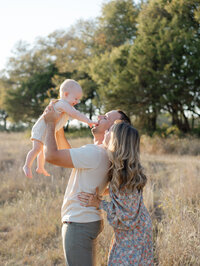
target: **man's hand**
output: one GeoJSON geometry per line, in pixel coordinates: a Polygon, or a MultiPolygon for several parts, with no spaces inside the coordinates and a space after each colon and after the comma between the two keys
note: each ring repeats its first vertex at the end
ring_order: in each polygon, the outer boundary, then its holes
{"type": "Polygon", "coordinates": [[[43,114],[44,115],[44,119],[47,124],[52,123],[55,125],[61,118],[63,114],[64,113],[61,113],[57,111],[55,111],[53,104],[54,103],[50,103],[46,108],[43,114]]]}
{"type": "Polygon", "coordinates": [[[50,163],[55,165],[64,167],[69,168],[74,168],[69,149],[65,149],[59,150],[58,149],[55,137],[55,125],[57,121],[61,118],[62,114],[59,114],[61,113],[55,111],[51,103],[45,110],[43,114],[47,126],[46,127],[47,129],[45,139],[45,150],[44,148],[45,154],[45,160],[50,163]]]}

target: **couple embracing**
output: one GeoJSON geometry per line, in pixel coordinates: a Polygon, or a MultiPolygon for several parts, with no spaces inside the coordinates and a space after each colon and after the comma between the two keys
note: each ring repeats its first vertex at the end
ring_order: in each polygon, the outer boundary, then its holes
{"type": "Polygon", "coordinates": [[[72,168],[72,170],[66,190],[61,211],[62,219],[62,234],[64,254],[66,261],[66,265],[73,266],[95,266],[96,239],[103,229],[102,211],[106,212],[109,224],[113,227],[115,238],[108,259],[108,265],[112,265],[116,266],[123,265],[153,265],[152,223],[148,211],[144,205],[142,192],[147,180],[140,163],[139,154],[139,149],[140,141],[138,131],[130,124],[130,120],[123,111],[115,110],[111,111],[102,116],[98,116],[98,123],[91,129],[94,139],[94,144],[90,144],[77,148],[72,148],[65,137],[63,129],[61,129],[55,133],[55,126],[61,115],[56,112],[51,104],[45,111],[44,116],[47,128],[46,131],[46,141],[45,158],[49,163],[68,168],[72,168]],[[107,192],[110,197],[109,203],[101,198],[107,192]]]}

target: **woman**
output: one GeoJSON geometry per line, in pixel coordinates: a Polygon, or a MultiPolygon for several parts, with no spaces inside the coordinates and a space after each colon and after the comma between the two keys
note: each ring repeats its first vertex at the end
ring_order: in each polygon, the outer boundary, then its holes
{"type": "Polygon", "coordinates": [[[95,195],[82,192],[78,196],[84,206],[93,206],[104,210],[107,214],[108,221],[113,228],[114,229],[115,239],[110,252],[108,262],[108,266],[129,265],[153,265],[152,225],[150,216],[143,202],[143,197],[142,192],[147,180],[147,179],[143,172],[139,157],[139,150],[140,138],[137,130],[130,125],[124,122],[118,122],[113,125],[110,130],[105,133],[103,144],[107,150],[109,159],[111,164],[109,171],[109,192],[111,200],[112,201],[108,202],[99,198],[97,192],[95,195]]]}

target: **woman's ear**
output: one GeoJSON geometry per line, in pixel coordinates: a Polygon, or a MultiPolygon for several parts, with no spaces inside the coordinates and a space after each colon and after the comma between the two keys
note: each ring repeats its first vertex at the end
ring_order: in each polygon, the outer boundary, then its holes
{"type": "Polygon", "coordinates": [[[64,96],[67,97],[69,93],[70,92],[64,92],[64,96]]]}

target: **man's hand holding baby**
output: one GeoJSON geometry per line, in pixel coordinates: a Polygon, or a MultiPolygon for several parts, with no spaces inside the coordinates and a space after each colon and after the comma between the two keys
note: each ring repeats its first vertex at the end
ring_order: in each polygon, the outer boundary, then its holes
{"type": "Polygon", "coordinates": [[[53,104],[55,104],[51,102],[45,109],[44,113],[43,114],[45,121],[47,124],[51,124],[50,123],[55,125],[61,118],[64,113],[61,113],[55,110],[53,104]]]}

